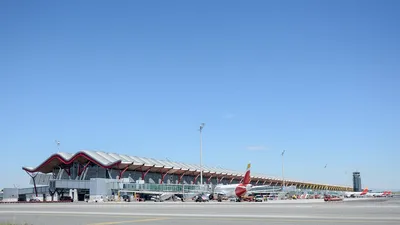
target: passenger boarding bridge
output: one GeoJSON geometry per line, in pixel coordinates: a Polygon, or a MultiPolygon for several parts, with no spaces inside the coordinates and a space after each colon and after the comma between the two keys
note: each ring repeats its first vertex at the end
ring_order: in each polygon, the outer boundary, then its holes
{"type": "Polygon", "coordinates": [[[126,183],[128,184],[123,184],[123,188],[121,191],[126,191],[147,192],[156,192],[160,193],[160,192],[181,193],[179,194],[186,193],[198,193],[209,192],[211,189],[211,187],[207,185],[199,185],[177,184],[148,184],[126,183]]]}

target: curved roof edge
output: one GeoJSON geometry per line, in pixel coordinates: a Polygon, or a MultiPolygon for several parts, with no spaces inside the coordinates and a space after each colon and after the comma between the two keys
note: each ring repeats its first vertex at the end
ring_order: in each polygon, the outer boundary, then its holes
{"type": "MultiPolygon", "coordinates": [[[[149,158],[139,157],[133,157],[129,156],[103,152],[99,151],[82,150],[74,154],[59,152],[52,155],[38,166],[34,168],[30,167],[22,167],[23,170],[30,173],[48,171],[43,167],[47,167],[54,159],[63,164],[69,165],[79,158],[83,158],[104,168],[110,169],[122,165],[136,164],[148,167],[162,166],[163,168],[167,166],[178,170],[182,170],[182,166],[189,167],[184,169],[187,170],[199,171],[199,167],[194,164],[185,164],[173,162],[161,160],[157,160],[149,158]]],[[[236,171],[224,169],[210,168],[203,166],[203,172],[225,176],[226,175],[234,177],[243,177],[245,174],[236,171]]],[[[292,180],[290,179],[285,179],[285,182],[290,183],[298,183],[303,184],[320,186],[343,187],[349,188],[349,187],[338,185],[324,184],[320,184],[312,182],[292,180]]],[[[278,182],[283,179],[280,179],[256,173],[250,177],[253,179],[269,180],[271,182],[278,182]]]]}
{"type": "Polygon", "coordinates": [[[121,164],[122,160],[115,160],[114,162],[104,163],[103,163],[86,153],[86,151],[80,151],[75,154],[68,157],[64,156],[63,157],[64,153],[56,153],[52,155],[46,160],[38,166],[36,168],[28,167],[22,167],[23,170],[33,173],[34,172],[40,172],[40,169],[49,164],[52,160],[56,159],[63,163],[64,164],[70,164],[74,162],[74,160],[80,157],[86,158],[88,160],[102,167],[107,168],[111,168],[115,166],[116,165],[121,164]]]}

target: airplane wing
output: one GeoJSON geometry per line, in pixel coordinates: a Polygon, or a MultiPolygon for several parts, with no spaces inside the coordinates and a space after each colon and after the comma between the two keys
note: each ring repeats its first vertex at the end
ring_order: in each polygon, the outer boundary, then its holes
{"type": "Polygon", "coordinates": [[[213,193],[215,195],[219,195],[226,196],[227,194],[226,193],[221,191],[218,191],[213,193]]]}

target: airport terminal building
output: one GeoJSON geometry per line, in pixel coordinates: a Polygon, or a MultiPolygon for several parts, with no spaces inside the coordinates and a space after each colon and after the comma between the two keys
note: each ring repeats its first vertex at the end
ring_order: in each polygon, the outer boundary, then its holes
{"type": "MultiPolygon", "coordinates": [[[[35,167],[22,167],[31,177],[31,184],[35,187],[23,190],[4,189],[3,199],[17,198],[22,201],[34,197],[44,200],[58,200],[65,195],[71,196],[75,200],[84,200],[85,196],[90,196],[91,199],[113,196],[121,190],[138,190],[142,188],[153,188],[162,191],[166,188],[174,189],[178,192],[182,192],[194,190],[200,191],[218,184],[233,184],[241,182],[245,171],[236,171],[214,167],[197,165],[150,158],[95,151],[84,150],[73,154],[63,152],[55,153],[35,167]],[[203,174],[203,185],[200,185],[200,173],[201,169],[203,174]]],[[[341,191],[352,190],[348,187],[291,180],[285,180],[285,186],[290,186],[302,189],[341,191]]],[[[252,171],[251,181],[252,185],[282,186],[282,179],[276,178],[261,174],[257,174],[252,171]]]]}

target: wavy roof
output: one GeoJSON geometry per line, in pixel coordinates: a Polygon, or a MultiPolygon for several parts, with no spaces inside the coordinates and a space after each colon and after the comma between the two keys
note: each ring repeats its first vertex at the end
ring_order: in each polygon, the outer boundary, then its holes
{"type": "MultiPolygon", "coordinates": [[[[96,164],[104,168],[136,170],[149,170],[155,172],[160,172],[167,171],[170,173],[182,174],[189,171],[189,172],[198,173],[200,172],[200,166],[195,164],[190,164],[150,158],[135,156],[131,156],[113,153],[109,153],[98,151],[83,150],[74,154],[62,152],[57,153],[52,155],[38,166],[34,168],[30,167],[23,167],[23,170],[33,173],[34,172],[50,173],[56,167],[68,165],[77,161],[82,163],[91,162],[96,164]]],[[[242,172],[215,167],[210,167],[203,164],[203,174],[207,176],[207,174],[215,174],[214,176],[230,178],[229,177],[244,177],[244,171],[242,172]]],[[[281,179],[261,174],[253,173],[252,179],[274,181],[281,181],[281,179]]],[[[285,182],[292,182],[305,183],[319,185],[328,185],[326,184],[319,184],[285,179],[285,182]]]]}

